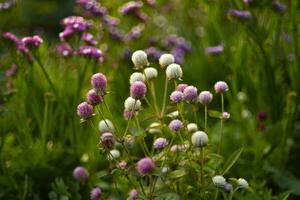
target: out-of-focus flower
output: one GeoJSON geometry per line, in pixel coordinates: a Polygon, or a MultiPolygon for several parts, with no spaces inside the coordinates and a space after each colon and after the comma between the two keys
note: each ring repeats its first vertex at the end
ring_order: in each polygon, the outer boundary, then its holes
{"type": "Polygon", "coordinates": [[[262,111],[257,114],[257,119],[261,121],[263,121],[267,119],[267,113],[262,111]]]}
{"type": "Polygon", "coordinates": [[[116,159],[120,157],[120,151],[116,149],[112,149],[114,150],[111,150],[107,156],[108,161],[109,160],[113,160],[116,159]]]}
{"type": "Polygon", "coordinates": [[[108,132],[106,132],[102,134],[101,137],[101,144],[104,148],[108,149],[112,149],[113,148],[115,144],[115,140],[112,133],[108,132]]]}
{"type": "Polygon", "coordinates": [[[77,108],[77,112],[78,116],[84,119],[86,119],[92,116],[93,112],[93,107],[89,104],[87,102],[83,102],[79,104],[77,108]]]}
{"type": "Polygon", "coordinates": [[[212,101],[213,97],[212,93],[208,91],[204,91],[200,92],[200,93],[198,97],[198,100],[201,104],[206,105],[207,105],[212,101]]]}
{"type": "Polygon", "coordinates": [[[152,159],[148,157],[146,157],[138,161],[137,166],[137,170],[141,176],[143,176],[150,173],[154,170],[155,166],[155,165],[152,159]]]}
{"type": "Polygon", "coordinates": [[[32,45],[36,47],[40,46],[40,45],[43,41],[43,40],[40,36],[36,35],[35,35],[31,37],[25,37],[21,39],[23,40],[21,40],[24,44],[26,47],[30,46],[32,45]]]}
{"type": "Polygon", "coordinates": [[[228,12],[229,16],[236,19],[244,20],[248,20],[252,18],[252,16],[250,12],[248,11],[238,10],[234,9],[230,9],[228,12]]]}
{"type": "Polygon", "coordinates": [[[206,48],[205,51],[207,55],[217,55],[221,54],[224,50],[224,45],[220,44],[222,45],[220,45],[209,47],[206,48]]]}
{"type": "Polygon", "coordinates": [[[135,12],[140,9],[143,5],[144,4],[140,1],[130,1],[128,2],[121,7],[119,8],[119,12],[124,15],[129,13],[131,12],[135,12]]]}
{"type": "Polygon", "coordinates": [[[182,84],[184,83],[180,84],[176,87],[176,90],[182,92],[183,93],[185,88],[189,86],[186,84],[182,84]]]}
{"type": "Polygon", "coordinates": [[[107,26],[111,27],[115,27],[116,26],[120,23],[120,19],[118,18],[107,15],[105,15],[102,20],[102,23],[107,26]]]}
{"type": "Polygon", "coordinates": [[[146,49],[145,50],[145,51],[147,55],[150,60],[154,60],[154,61],[158,60],[161,55],[161,51],[159,50],[155,47],[152,46],[146,49]]]}
{"type": "Polygon", "coordinates": [[[273,3],[273,5],[274,9],[278,11],[278,12],[282,14],[285,13],[286,9],[287,11],[287,6],[279,1],[280,0],[275,0],[273,3]]]}
{"type": "Polygon", "coordinates": [[[102,133],[109,132],[114,133],[115,129],[113,124],[110,120],[106,119],[102,120],[101,120],[98,125],[98,126],[100,133],[102,133]]]}
{"type": "Polygon", "coordinates": [[[101,17],[106,15],[107,13],[107,9],[104,7],[100,5],[101,4],[96,1],[92,0],[77,0],[77,3],[83,7],[84,9],[90,13],[95,16],[99,16],[101,17]]]}
{"type": "Polygon", "coordinates": [[[137,200],[138,198],[138,193],[136,189],[132,189],[129,194],[130,200],[137,200]]]}
{"type": "Polygon", "coordinates": [[[114,40],[121,41],[123,41],[125,37],[123,32],[118,29],[115,27],[110,27],[109,29],[109,33],[110,37],[114,40]]]}
{"type": "Polygon", "coordinates": [[[139,24],[139,25],[133,27],[128,33],[125,38],[126,41],[129,41],[138,39],[141,35],[143,30],[144,30],[144,26],[143,24],[139,24]]]}
{"type": "Polygon", "coordinates": [[[85,181],[88,177],[89,176],[88,172],[84,167],[80,166],[79,166],[75,168],[73,172],[73,176],[76,180],[81,182],[85,181]]]}
{"type": "Polygon", "coordinates": [[[188,125],[187,123],[187,128],[188,132],[193,133],[197,131],[198,131],[198,125],[195,123],[189,123],[188,125]]]}
{"type": "Polygon", "coordinates": [[[73,54],[73,50],[71,46],[67,43],[61,43],[63,44],[59,44],[56,49],[57,49],[57,52],[61,55],[65,57],[71,56],[73,54]]]}
{"type": "Polygon", "coordinates": [[[125,101],[124,103],[125,111],[137,111],[141,109],[141,101],[139,100],[137,100],[131,97],[128,97],[125,101]]]}
{"type": "Polygon", "coordinates": [[[228,86],[226,82],[223,81],[219,81],[215,83],[214,88],[217,94],[218,93],[223,93],[227,91],[228,91],[228,86]]]}
{"type": "Polygon", "coordinates": [[[155,149],[156,149],[160,150],[164,148],[168,143],[167,139],[165,138],[159,137],[161,138],[157,138],[154,142],[153,144],[154,148],[155,149]]]}
{"type": "Polygon", "coordinates": [[[95,39],[94,41],[94,36],[92,34],[88,33],[83,33],[81,39],[87,43],[88,44],[94,46],[98,43],[95,39]]]}
{"type": "Polygon", "coordinates": [[[5,2],[1,3],[0,4],[0,11],[4,11],[8,10],[12,8],[12,6],[13,6],[18,2],[15,0],[7,0],[5,2]]]}
{"type": "Polygon", "coordinates": [[[9,77],[16,75],[18,66],[16,64],[12,64],[10,68],[7,70],[6,70],[5,74],[8,78],[9,77]]]}
{"type": "Polygon", "coordinates": [[[194,132],[191,138],[192,144],[196,147],[203,147],[207,145],[208,141],[208,137],[206,133],[202,131],[197,131],[195,132],[194,132]]]}
{"type": "Polygon", "coordinates": [[[101,196],[102,190],[98,187],[96,187],[92,189],[90,193],[90,200],[99,200],[101,196]]]}
{"type": "Polygon", "coordinates": [[[10,32],[4,32],[2,35],[4,38],[16,44],[19,42],[19,38],[17,36],[10,32]]]}
{"type": "Polygon", "coordinates": [[[91,58],[98,59],[102,57],[103,55],[101,50],[96,48],[92,46],[81,46],[80,48],[79,46],[78,53],[80,55],[87,56],[91,58]]]}
{"type": "Polygon", "coordinates": [[[171,130],[175,132],[179,132],[183,127],[183,124],[180,120],[176,119],[174,120],[172,120],[169,124],[170,131],[171,130]]]}
{"type": "Polygon", "coordinates": [[[212,178],[212,180],[214,184],[215,185],[219,187],[224,187],[225,183],[226,185],[226,180],[223,176],[219,175],[215,176],[212,178]]]}
{"type": "Polygon", "coordinates": [[[238,184],[240,188],[247,189],[249,186],[248,182],[244,179],[243,178],[239,178],[238,180],[238,184]]]}

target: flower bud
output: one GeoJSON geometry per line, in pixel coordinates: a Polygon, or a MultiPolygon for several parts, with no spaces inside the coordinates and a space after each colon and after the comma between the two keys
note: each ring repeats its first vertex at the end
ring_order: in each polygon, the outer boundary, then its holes
{"type": "Polygon", "coordinates": [[[168,143],[166,138],[160,138],[162,137],[158,138],[154,141],[153,147],[154,145],[154,149],[156,149],[160,150],[164,148],[168,143]]]}
{"type": "Polygon", "coordinates": [[[120,153],[119,150],[115,149],[113,149],[113,151],[112,149],[108,155],[107,156],[108,161],[109,160],[113,160],[119,158],[120,157],[120,153]]]}
{"type": "Polygon", "coordinates": [[[172,120],[169,124],[170,131],[171,130],[175,132],[178,132],[179,131],[183,128],[183,124],[180,120],[176,119],[174,120],[172,120]]]}
{"type": "Polygon", "coordinates": [[[149,63],[147,59],[147,55],[144,51],[140,50],[136,51],[132,54],[132,55],[131,59],[133,63],[136,68],[142,68],[148,65],[149,65],[149,63]]]}
{"type": "Polygon", "coordinates": [[[89,104],[87,102],[83,102],[79,104],[77,108],[77,112],[78,116],[84,119],[86,119],[92,116],[93,112],[93,107],[89,104]]]}
{"type": "Polygon", "coordinates": [[[167,115],[169,117],[173,119],[178,117],[179,115],[179,111],[177,111],[179,110],[172,112],[167,115]]]}
{"type": "Polygon", "coordinates": [[[99,128],[100,133],[109,132],[114,133],[114,129],[115,130],[113,125],[111,121],[107,119],[103,120],[100,121],[98,126],[99,128]]]}
{"type": "Polygon", "coordinates": [[[214,88],[217,94],[218,93],[223,93],[227,91],[228,91],[228,86],[226,82],[222,81],[217,81],[219,82],[215,83],[214,88]]]}
{"type": "Polygon", "coordinates": [[[218,187],[224,187],[225,183],[226,185],[226,180],[223,176],[219,175],[215,176],[212,178],[212,180],[215,186],[216,185],[218,187]]]}
{"type": "Polygon", "coordinates": [[[198,102],[199,102],[204,105],[207,105],[212,101],[213,97],[212,93],[208,91],[203,91],[199,94],[198,98],[198,102]]]}
{"type": "Polygon", "coordinates": [[[104,95],[106,93],[106,89],[107,81],[106,76],[101,73],[97,73],[93,75],[91,79],[91,84],[94,89],[97,93],[100,93],[100,95],[104,95]]]}
{"type": "Polygon", "coordinates": [[[226,112],[223,112],[221,115],[221,119],[224,120],[228,120],[230,117],[230,113],[226,112]]]}
{"type": "Polygon", "coordinates": [[[128,97],[125,101],[124,103],[125,111],[137,111],[141,109],[141,101],[139,100],[137,100],[131,97],[128,97]]]}
{"type": "Polygon", "coordinates": [[[131,74],[130,79],[130,84],[131,86],[134,82],[139,81],[144,82],[145,80],[145,78],[143,74],[139,72],[133,72],[135,73],[131,74]]]}
{"type": "Polygon", "coordinates": [[[208,137],[206,133],[202,131],[198,131],[194,133],[193,134],[191,138],[192,144],[196,147],[203,147],[207,145],[208,141],[208,137]]]}
{"type": "Polygon", "coordinates": [[[130,200],[137,200],[138,198],[138,193],[136,189],[132,189],[129,194],[130,198],[130,200]]]}
{"type": "Polygon", "coordinates": [[[166,70],[166,74],[167,78],[171,80],[172,79],[179,79],[183,76],[183,72],[180,66],[180,65],[174,63],[169,65],[168,66],[166,70]]]}
{"type": "Polygon", "coordinates": [[[151,134],[158,134],[162,133],[162,131],[160,127],[161,127],[161,124],[157,122],[153,122],[155,123],[150,124],[148,128],[148,132],[151,134]]]}
{"type": "Polygon", "coordinates": [[[174,63],[175,61],[174,56],[171,54],[162,54],[159,59],[159,63],[161,66],[163,68],[169,65],[174,63]]]}
{"type": "Polygon", "coordinates": [[[115,144],[115,140],[112,133],[108,132],[104,133],[101,136],[101,141],[102,147],[106,148],[107,149],[111,149],[113,148],[115,144]]]}
{"type": "Polygon", "coordinates": [[[189,123],[187,126],[188,132],[193,133],[197,131],[198,131],[198,125],[195,123],[189,123]]]}
{"type": "Polygon", "coordinates": [[[87,103],[88,101],[90,104],[94,106],[99,104],[103,102],[103,98],[95,92],[96,91],[92,89],[90,90],[89,90],[86,96],[87,103]]]}
{"type": "Polygon", "coordinates": [[[171,99],[172,103],[181,103],[184,99],[184,94],[182,92],[178,91],[173,91],[175,92],[172,92],[170,96],[170,101],[171,99]]]}
{"type": "Polygon", "coordinates": [[[144,71],[145,77],[149,80],[151,80],[157,77],[158,76],[158,72],[157,69],[156,69],[152,67],[147,67],[149,68],[145,68],[144,71]]]}
{"type": "Polygon", "coordinates": [[[230,183],[226,183],[223,187],[224,190],[228,192],[232,191],[233,187],[230,183]]]}
{"type": "Polygon", "coordinates": [[[80,166],[79,166],[75,168],[73,172],[73,176],[76,180],[81,182],[85,181],[88,177],[89,176],[88,172],[84,167],[80,166]]]}
{"type": "Polygon", "coordinates": [[[94,187],[90,193],[90,200],[99,200],[101,196],[102,191],[99,187],[95,187],[95,189],[94,187]]]}
{"type": "Polygon", "coordinates": [[[155,166],[155,165],[152,159],[148,157],[146,157],[138,161],[137,166],[138,173],[142,176],[143,176],[150,173],[154,170],[155,166]]]}
{"type": "Polygon", "coordinates": [[[124,110],[123,115],[124,119],[127,120],[132,119],[135,115],[135,111],[130,111],[124,110]]]}
{"type": "Polygon", "coordinates": [[[185,88],[183,93],[184,95],[185,100],[189,102],[195,102],[197,99],[198,93],[197,95],[198,89],[196,87],[192,86],[189,86],[185,88]]]}
{"type": "Polygon", "coordinates": [[[248,182],[244,179],[243,178],[239,178],[238,181],[238,185],[240,188],[247,189],[249,186],[248,182]]]}
{"type": "Polygon", "coordinates": [[[137,99],[141,99],[145,97],[147,90],[147,89],[146,85],[142,82],[141,81],[137,81],[133,83],[130,88],[130,93],[132,98],[137,99]]]}

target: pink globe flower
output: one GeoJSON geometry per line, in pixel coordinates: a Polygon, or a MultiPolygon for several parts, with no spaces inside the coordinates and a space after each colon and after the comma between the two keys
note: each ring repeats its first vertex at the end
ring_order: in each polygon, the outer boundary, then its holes
{"type": "Polygon", "coordinates": [[[73,176],[77,181],[82,182],[86,180],[87,179],[89,175],[87,170],[83,167],[81,166],[79,166],[75,168],[73,172],[73,176]]]}
{"type": "Polygon", "coordinates": [[[145,97],[147,91],[147,87],[146,87],[145,83],[144,83],[140,81],[137,81],[133,83],[130,88],[131,97],[135,99],[141,99],[145,97]]]}
{"type": "Polygon", "coordinates": [[[96,91],[92,89],[90,90],[89,90],[86,96],[87,102],[94,106],[99,104],[103,102],[103,98],[95,92],[96,91]]]}
{"type": "Polygon", "coordinates": [[[223,93],[227,91],[228,91],[228,86],[226,82],[222,81],[217,81],[219,82],[215,83],[214,88],[217,94],[218,93],[223,93]]]}
{"type": "Polygon", "coordinates": [[[106,91],[107,84],[107,80],[105,75],[101,73],[97,73],[93,75],[91,79],[91,84],[95,91],[101,95],[105,95],[106,91]]]}
{"type": "Polygon", "coordinates": [[[86,119],[92,116],[93,112],[93,107],[89,104],[87,102],[83,102],[79,104],[77,108],[77,112],[78,116],[84,119],[86,119]]]}
{"type": "Polygon", "coordinates": [[[150,173],[154,170],[155,166],[155,165],[152,159],[148,157],[146,157],[138,161],[137,166],[137,170],[140,175],[143,176],[150,173]]]}

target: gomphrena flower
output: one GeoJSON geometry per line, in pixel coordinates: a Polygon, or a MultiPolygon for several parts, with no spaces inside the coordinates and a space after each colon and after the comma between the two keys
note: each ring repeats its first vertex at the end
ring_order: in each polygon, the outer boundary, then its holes
{"type": "Polygon", "coordinates": [[[17,36],[10,32],[4,32],[2,35],[4,38],[16,44],[19,42],[19,38],[17,36]]]}
{"type": "Polygon", "coordinates": [[[184,94],[182,92],[178,91],[173,91],[175,92],[172,92],[170,96],[170,100],[174,103],[181,103],[184,99],[184,94]]]}
{"type": "Polygon", "coordinates": [[[100,133],[102,133],[109,132],[114,133],[115,129],[112,122],[110,120],[106,119],[102,120],[101,120],[98,125],[98,126],[100,133]]]}
{"type": "Polygon", "coordinates": [[[61,22],[61,23],[65,28],[63,32],[59,33],[60,40],[63,41],[64,41],[72,36],[76,33],[81,33],[91,27],[91,24],[82,17],[80,16],[71,16],[64,18],[61,22]]]}
{"type": "Polygon", "coordinates": [[[183,151],[183,152],[187,150],[189,148],[189,144],[183,144],[179,145],[172,145],[171,149],[169,150],[174,153],[175,153],[179,151],[183,151]]]}
{"type": "Polygon", "coordinates": [[[126,169],[127,165],[127,164],[124,160],[120,162],[117,164],[117,166],[118,168],[123,170],[126,169]]]}
{"type": "Polygon", "coordinates": [[[265,121],[267,118],[267,113],[262,111],[257,114],[257,119],[260,121],[265,121]]]}
{"type": "Polygon", "coordinates": [[[157,138],[154,142],[153,145],[155,150],[156,149],[160,150],[163,149],[168,143],[166,138],[159,137],[161,138],[157,138]]]}
{"type": "Polygon", "coordinates": [[[158,134],[162,133],[161,126],[162,125],[158,122],[155,122],[151,123],[147,129],[147,131],[151,134],[158,134]]]}
{"type": "Polygon", "coordinates": [[[131,97],[128,97],[125,101],[124,103],[125,111],[137,111],[141,109],[141,101],[139,100],[137,100],[131,97]]]}
{"type": "Polygon", "coordinates": [[[176,88],[176,90],[182,92],[183,93],[185,88],[189,86],[186,84],[179,84],[176,88]]]}
{"type": "Polygon", "coordinates": [[[78,181],[82,182],[86,180],[87,179],[89,175],[87,170],[83,167],[81,166],[76,167],[73,171],[73,177],[78,181]]]}
{"type": "Polygon", "coordinates": [[[147,55],[144,51],[140,50],[136,50],[138,51],[135,51],[132,55],[131,59],[135,67],[138,69],[142,68],[149,65],[148,58],[147,60],[147,55]]]}
{"type": "Polygon", "coordinates": [[[120,157],[120,151],[116,149],[113,149],[112,151],[111,149],[107,156],[108,161],[109,160],[113,160],[116,159],[120,157]]]}
{"type": "Polygon", "coordinates": [[[155,166],[154,162],[151,158],[147,157],[144,158],[138,161],[137,166],[137,170],[140,175],[143,176],[150,173],[154,170],[155,166]]]}
{"type": "Polygon", "coordinates": [[[224,190],[228,192],[232,191],[233,187],[230,183],[226,183],[223,187],[224,190]]]}
{"type": "Polygon", "coordinates": [[[113,148],[115,144],[115,140],[112,133],[108,132],[106,132],[102,134],[101,137],[101,143],[102,147],[103,147],[107,149],[111,149],[113,148]]]}
{"type": "Polygon", "coordinates": [[[221,119],[224,120],[228,120],[230,117],[230,113],[226,112],[223,112],[221,115],[221,119]]]}
{"type": "Polygon", "coordinates": [[[233,18],[243,20],[248,20],[252,18],[250,17],[252,17],[250,12],[248,11],[237,10],[235,9],[230,9],[228,12],[229,16],[231,16],[233,18]]]}
{"type": "Polygon", "coordinates": [[[174,63],[169,65],[168,66],[166,70],[166,75],[169,80],[174,79],[181,79],[182,75],[183,77],[183,72],[180,66],[180,65],[174,63]]]}
{"type": "Polygon", "coordinates": [[[217,55],[221,54],[224,50],[224,45],[223,44],[219,45],[210,47],[208,47],[205,49],[205,53],[208,55],[217,55]]]}
{"type": "Polygon", "coordinates": [[[124,41],[125,36],[123,32],[124,31],[122,31],[115,27],[110,27],[109,30],[109,35],[111,38],[112,39],[118,41],[124,41]]]}
{"type": "Polygon", "coordinates": [[[101,4],[94,0],[77,0],[77,3],[83,7],[88,13],[95,16],[99,16],[102,17],[106,15],[107,13],[107,9],[104,7],[100,5],[101,4]]]}
{"type": "Polygon", "coordinates": [[[144,83],[140,81],[137,81],[133,83],[130,88],[130,93],[132,98],[137,99],[143,99],[145,96],[147,91],[147,87],[146,87],[145,83],[144,83]]]}
{"type": "Polygon", "coordinates": [[[189,102],[195,102],[197,100],[198,94],[198,89],[196,87],[192,86],[189,86],[185,88],[183,93],[184,95],[184,99],[189,102]]]}
{"type": "Polygon", "coordinates": [[[73,54],[73,50],[71,46],[67,43],[61,43],[63,44],[59,44],[56,48],[58,53],[63,56],[66,57],[71,56],[73,54]]]}
{"type": "Polygon", "coordinates": [[[89,45],[95,46],[98,42],[95,40],[94,41],[94,36],[90,33],[83,33],[81,37],[81,39],[89,45]]]}
{"type": "Polygon", "coordinates": [[[191,138],[192,144],[196,147],[203,147],[207,145],[208,141],[208,137],[206,133],[202,131],[197,131],[195,132],[194,132],[191,138]]]}
{"type": "Polygon", "coordinates": [[[171,130],[175,132],[178,132],[179,131],[183,128],[183,124],[180,120],[176,119],[172,120],[169,124],[170,131],[171,130]]]}
{"type": "Polygon", "coordinates": [[[43,41],[43,40],[40,36],[36,35],[35,35],[31,37],[25,37],[21,39],[23,40],[21,40],[25,45],[26,47],[30,46],[39,47],[40,45],[43,41]]]}
{"type": "Polygon", "coordinates": [[[138,198],[138,193],[136,189],[132,189],[129,194],[130,200],[137,200],[138,198]]]}
{"type": "Polygon", "coordinates": [[[215,83],[214,88],[217,94],[218,93],[223,93],[227,91],[228,91],[228,86],[226,82],[223,81],[219,81],[215,83]]]}
{"type": "Polygon", "coordinates": [[[144,69],[144,74],[147,80],[151,80],[157,77],[158,76],[158,72],[157,69],[156,69],[152,67],[149,67],[144,69]]]}
{"type": "Polygon", "coordinates": [[[16,64],[12,64],[10,68],[5,71],[5,76],[7,77],[11,77],[16,75],[17,73],[18,66],[16,64]]]}
{"type": "Polygon", "coordinates": [[[107,80],[105,75],[101,73],[98,73],[94,74],[91,78],[91,84],[95,91],[101,95],[104,95],[106,92],[107,80]]]}
{"type": "Polygon", "coordinates": [[[171,54],[162,54],[159,59],[159,63],[163,69],[164,68],[167,67],[169,65],[174,63],[175,61],[175,59],[173,55],[171,54]]]}
{"type": "Polygon", "coordinates": [[[91,190],[90,195],[90,200],[99,200],[101,196],[102,191],[99,187],[95,187],[91,190]]]}
{"type": "Polygon", "coordinates": [[[198,125],[195,123],[189,123],[188,125],[187,123],[187,128],[188,132],[193,133],[197,131],[198,131],[198,125]]]}
{"type": "Polygon", "coordinates": [[[161,51],[159,50],[155,47],[152,46],[146,49],[145,50],[146,53],[148,58],[151,60],[154,60],[155,61],[159,59],[161,55],[161,51]]]}
{"type": "Polygon", "coordinates": [[[109,27],[113,27],[117,26],[120,22],[120,19],[118,18],[107,15],[105,15],[102,19],[102,23],[107,26],[109,27]]]}
{"type": "Polygon", "coordinates": [[[145,80],[145,78],[143,74],[139,72],[136,72],[132,73],[129,80],[131,86],[134,82],[139,81],[144,82],[145,80]]]}
{"type": "Polygon", "coordinates": [[[244,179],[243,178],[239,178],[238,181],[238,185],[240,188],[247,189],[249,186],[248,182],[244,179]]]}
{"type": "Polygon", "coordinates": [[[124,119],[127,120],[132,119],[135,115],[135,111],[124,110],[123,115],[124,119]]]}
{"type": "Polygon", "coordinates": [[[137,39],[140,38],[144,29],[144,24],[139,24],[139,25],[132,27],[130,31],[126,34],[125,39],[125,41],[132,41],[137,39]]]}
{"type": "Polygon", "coordinates": [[[84,102],[80,103],[77,107],[77,112],[78,116],[82,118],[82,119],[86,119],[92,116],[93,112],[93,108],[92,105],[91,105],[86,102],[84,102]]]}
{"type": "Polygon", "coordinates": [[[275,9],[280,13],[282,14],[285,13],[286,9],[287,11],[287,6],[279,1],[280,0],[275,0],[273,3],[273,5],[274,9],[275,9]]]}
{"type": "Polygon", "coordinates": [[[78,52],[77,50],[78,54],[79,55],[86,56],[91,58],[98,59],[102,57],[103,55],[102,51],[99,49],[92,46],[81,46],[80,48],[79,46],[78,52]]]}
{"type": "Polygon", "coordinates": [[[198,102],[199,102],[204,105],[207,105],[212,101],[213,97],[212,93],[208,91],[204,91],[200,92],[200,93],[198,97],[198,102]]]}
{"type": "Polygon", "coordinates": [[[119,8],[119,12],[124,15],[129,13],[131,12],[135,12],[139,10],[143,5],[144,4],[140,1],[130,1],[128,2],[121,7],[119,8]]]}
{"type": "Polygon", "coordinates": [[[99,95],[96,93],[94,89],[91,89],[91,91],[90,89],[86,95],[86,98],[87,102],[94,106],[99,104],[103,102],[103,98],[99,95]]]}
{"type": "Polygon", "coordinates": [[[224,187],[225,183],[226,185],[226,180],[223,176],[219,175],[217,175],[213,177],[212,180],[215,186],[216,185],[218,187],[224,187]]]}

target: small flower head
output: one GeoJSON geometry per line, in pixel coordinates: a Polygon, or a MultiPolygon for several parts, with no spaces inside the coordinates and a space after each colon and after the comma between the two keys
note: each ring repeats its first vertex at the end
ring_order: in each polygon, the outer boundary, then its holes
{"type": "Polygon", "coordinates": [[[179,131],[183,128],[183,124],[180,120],[176,119],[172,120],[169,124],[170,131],[171,130],[175,132],[178,132],[179,131]]]}
{"type": "Polygon", "coordinates": [[[218,187],[224,187],[225,183],[226,185],[226,180],[223,176],[219,175],[215,176],[212,178],[212,180],[215,186],[216,185],[218,187]]]}
{"type": "Polygon", "coordinates": [[[145,68],[144,71],[145,77],[148,79],[146,80],[151,80],[157,77],[158,76],[158,72],[155,68],[151,67],[147,67],[149,68],[145,68]]]}
{"type": "Polygon", "coordinates": [[[116,159],[120,157],[120,151],[116,149],[112,149],[114,150],[111,150],[107,156],[108,161],[109,160],[113,160],[116,159]]]}
{"type": "Polygon", "coordinates": [[[106,132],[102,134],[101,137],[101,143],[102,147],[107,149],[111,149],[113,148],[115,144],[115,140],[112,133],[108,132],[106,132]]]}
{"type": "Polygon", "coordinates": [[[183,93],[185,88],[189,86],[186,84],[179,84],[176,88],[176,90],[182,92],[183,93]]]}
{"type": "Polygon", "coordinates": [[[61,56],[66,57],[71,56],[73,53],[72,47],[67,43],[63,43],[57,46],[57,51],[61,56]]]}
{"type": "Polygon", "coordinates": [[[73,176],[77,181],[81,182],[85,181],[88,177],[89,176],[88,172],[84,167],[80,166],[76,167],[73,171],[73,176]]]}
{"type": "Polygon", "coordinates": [[[223,93],[227,91],[228,91],[228,86],[226,82],[223,81],[219,81],[215,83],[214,88],[217,94],[218,93],[223,93]]]}
{"type": "Polygon", "coordinates": [[[131,97],[128,97],[125,101],[124,103],[125,111],[137,111],[141,109],[141,101],[139,100],[137,100],[131,97]]]}
{"type": "Polygon", "coordinates": [[[128,2],[121,7],[119,8],[119,12],[124,15],[130,13],[130,12],[134,12],[140,9],[143,5],[144,4],[140,1],[130,1],[128,2]]]}
{"type": "Polygon", "coordinates": [[[252,18],[251,13],[249,11],[239,10],[234,9],[230,9],[228,12],[229,16],[236,19],[241,20],[248,20],[252,18]]]}
{"type": "Polygon", "coordinates": [[[89,104],[87,102],[83,102],[79,104],[77,108],[77,112],[78,116],[82,118],[82,119],[86,119],[92,116],[93,112],[93,107],[89,104]]]}
{"type": "Polygon", "coordinates": [[[248,182],[244,179],[243,178],[239,178],[238,181],[238,185],[240,188],[247,189],[249,186],[248,182]]]}
{"type": "Polygon", "coordinates": [[[143,176],[150,173],[154,170],[155,166],[155,165],[152,159],[148,157],[146,157],[138,161],[137,166],[138,173],[142,176],[143,176]]]}
{"type": "Polygon", "coordinates": [[[168,66],[166,70],[166,75],[169,80],[174,79],[181,79],[182,75],[183,77],[183,72],[180,66],[180,65],[174,63],[169,65],[168,66]]]}
{"type": "Polygon", "coordinates": [[[133,83],[130,88],[131,97],[135,99],[143,99],[145,96],[147,91],[147,87],[146,86],[143,82],[139,81],[137,81],[133,83]]]}
{"type": "Polygon", "coordinates": [[[221,119],[224,120],[228,120],[230,117],[230,113],[226,112],[223,112],[221,115],[221,119]]]}
{"type": "Polygon", "coordinates": [[[195,132],[194,132],[191,138],[192,144],[196,147],[203,147],[207,145],[208,141],[208,137],[206,133],[202,131],[197,131],[195,132]]]}
{"type": "Polygon", "coordinates": [[[161,124],[157,122],[153,122],[153,123],[149,125],[148,130],[149,133],[152,134],[158,134],[162,133],[161,126],[161,124]]]}
{"type": "Polygon", "coordinates": [[[226,183],[223,187],[224,190],[228,192],[232,191],[233,187],[230,183],[226,183]]]}
{"type": "Polygon", "coordinates": [[[197,131],[198,131],[198,125],[195,123],[189,123],[187,126],[187,130],[191,133],[193,133],[197,131]]]}
{"type": "Polygon", "coordinates": [[[29,46],[39,47],[40,45],[43,41],[43,40],[40,36],[36,35],[35,35],[31,37],[25,37],[21,40],[27,48],[29,46]]]}
{"type": "Polygon", "coordinates": [[[147,55],[144,51],[140,50],[136,51],[132,54],[132,55],[131,59],[135,67],[139,69],[149,65],[148,58],[147,60],[147,55]]]}
{"type": "Polygon", "coordinates": [[[127,165],[128,164],[124,161],[122,161],[118,163],[117,166],[118,168],[123,170],[126,169],[127,165]]]}
{"type": "Polygon", "coordinates": [[[199,94],[198,98],[198,102],[199,102],[204,105],[207,105],[212,101],[213,97],[212,93],[208,91],[203,91],[199,94]]]}
{"type": "Polygon", "coordinates": [[[91,84],[94,89],[97,93],[100,93],[100,95],[104,95],[106,92],[107,81],[106,76],[101,73],[98,73],[94,74],[91,78],[91,84]]]}
{"type": "Polygon", "coordinates": [[[124,110],[123,115],[124,119],[127,120],[132,119],[135,115],[136,114],[135,111],[132,111],[124,110]]]}
{"type": "Polygon", "coordinates": [[[173,55],[171,54],[162,54],[159,59],[159,64],[160,64],[162,68],[164,68],[175,62],[175,59],[173,55]]]}
{"type": "Polygon", "coordinates": [[[103,98],[95,92],[96,91],[92,89],[90,90],[89,90],[86,96],[87,102],[94,106],[99,104],[103,102],[103,98]]]}
{"type": "Polygon", "coordinates": [[[153,145],[155,150],[156,149],[160,150],[163,149],[168,143],[166,138],[159,137],[161,138],[157,138],[154,142],[153,145]]]}
{"type": "Polygon", "coordinates": [[[136,189],[132,189],[129,194],[130,200],[137,200],[138,198],[138,193],[136,189]]]}
{"type": "Polygon", "coordinates": [[[220,45],[209,47],[206,48],[205,51],[207,55],[217,55],[221,54],[224,50],[224,45],[220,44],[222,45],[220,45]]]}
{"type": "Polygon", "coordinates": [[[173,91],[175,92],[172,92],[170,96],[170,100],[174,103],[181,103],[184,99],[184,94],[182,92],[178,91],[173,91]]]}
{"type": "Polygon", "coordinates": [[[135,73],[131,74],[129,82],[130,82],[130,84],[131,86],[134,82],[139,81],[144,82],[145,80],[145,78],[143,74],[139,72],[133,72],[135,73]]]}
{"type": "Polygon", "coordinates": [[[258,120],[261,121],[265,121],[267,118],[267,113],[265,112],[259,112],[257,115],[258,120]]]}
{"type": "Polygon", "coordinates": [[[185,88],[183,93],[184,95],[185,100],[189,102],[195,102],[197,99],[198,95],[197,92],[198,94],[198,89],[196,87],[192,86],[189,86],[185,88]]]}
{"type": "Polygon", "coordinates": [[[90,200],[99,200],[101,196],[102,191],[99,187],[95,187],[91,190],[90,195],[90,200]]]}
{"type": "Polygon", "coordinates": [[[102,133],[109,132],[114,133],[114,129],[115,131],[113,124],[110,120],[106,119],[105,120],[101,120],[98,125],[98,126],[100,133],[102,133]]]}

